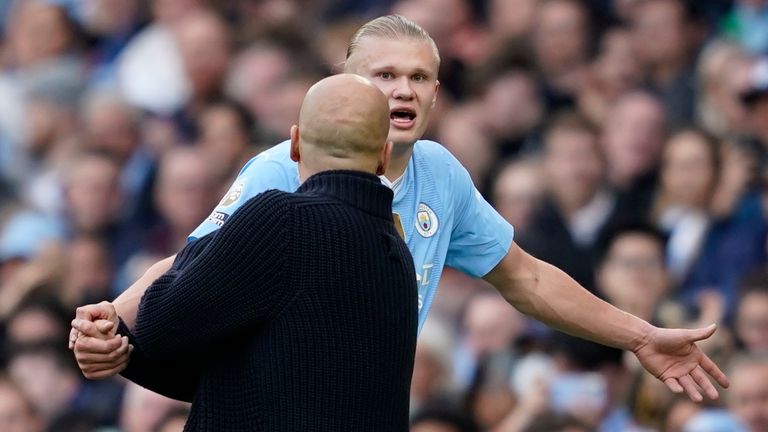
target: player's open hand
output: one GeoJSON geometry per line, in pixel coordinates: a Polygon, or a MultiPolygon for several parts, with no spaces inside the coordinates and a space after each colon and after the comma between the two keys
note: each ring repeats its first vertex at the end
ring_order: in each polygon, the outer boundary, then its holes
{"type": "Polygon", "coordinates": [[[705,328],[693,329],[665,329],[653,327],[654,329],[634,352],[642,365],[651,373],[666,384],[669,389],[676,393],[685,393],[694,401],[698,402],[703,400],[702,392],[712,399],[717,399],[719,395],[717,390],[710,381],[710,377],[723,387],[727,388],[729,384],[728,379],[712,360],[697,347],[695,342],[706,339],[713,335],[717,326],[713,324],[705,328]]]}

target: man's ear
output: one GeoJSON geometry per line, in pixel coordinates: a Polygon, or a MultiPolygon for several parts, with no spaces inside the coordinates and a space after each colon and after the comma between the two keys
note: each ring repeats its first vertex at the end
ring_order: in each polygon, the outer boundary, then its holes
{"type": "Polygon", "coordinates": [[[393,141],[387,141],[383,149],[379,159],[379,164],[376,171],[376,175],[384,175],[389,166],[392,151],[393,147],[393,141]]]}
{"type": "Polygon", "coordinates": [[[431,104],[431,108],[434,108],[436,104],[438,94],[439,94],[440,85],[440,81],[438,80],[436,80],[435,85],[435,93],[431,104]]]}
{"type": "Polygon", "coordinates": [[[300,156],[299,141],[299,128],[297,125],[293,125],[290,130],[290,156],[293,161],[299,163],[301,158],[300,156]]]}

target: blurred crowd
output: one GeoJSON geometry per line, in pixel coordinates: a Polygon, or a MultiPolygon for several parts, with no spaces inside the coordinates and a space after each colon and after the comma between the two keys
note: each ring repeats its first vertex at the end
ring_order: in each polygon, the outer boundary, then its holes
{"type": "Polygon", "coordinates": [[[421,25],[434,37],[442,56],[440,95],[426,137],[442,143],[466,166],[480,192],[516,227],[515,241],[535,255],[562,268],[598,296],[660,326],[720,325],[717,335],[702,346],[729,374],[732,385],[718,402],[696,404],[674,394],[638,366],[626,353],[556,333],[518,313],[485,283],[447,269],[418,346],[411,391],[413,432],[623,431],[768,431],[768,69],[768,0],[2,0],[0,6],[0,431],[180,431],[189,406],[154,394],[119,378],[85,381],[66,346],[70,320],[77,305],[113,299],[155,262],[180,250],[190,232],[205,219],[248,158],[286,138],[308,87],[319,79],[340,69],[350,36],[368,18],[398,12],[421,25]]]}

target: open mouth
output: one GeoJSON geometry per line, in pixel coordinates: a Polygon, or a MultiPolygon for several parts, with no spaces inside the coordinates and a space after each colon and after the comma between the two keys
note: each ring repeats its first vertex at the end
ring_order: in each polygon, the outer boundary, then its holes
{"type": "Polygon", "coordinates": [[[408,108],[402,108],[398,107],[391,110],[390,115],[391,123],[395,126],[402,129],[407,129],[413,126],[415,122],[416,114],[412,109],[408,108]]]}

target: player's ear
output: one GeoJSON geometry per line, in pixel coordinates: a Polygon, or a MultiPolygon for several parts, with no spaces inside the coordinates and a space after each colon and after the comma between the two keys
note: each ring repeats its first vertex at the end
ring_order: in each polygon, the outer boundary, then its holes
{"type": "Polygon", "coordinates": [[[436,102],[440,87],[440,82],[441,81],[437,80],[435,82],[435,92],[432,100],[431,107],[432,108],[434,108],[436,104],[436,102]]]}
{"type": "Polygon", "coordinates": [[[379,164],[377,168],[376,175],[384,175],[388,167],[390,162],[393,145],[393,141],[387,141],[384,146],[381,154],[379,160],[379,164]]]}
{"type": "Polygon", "coordinates": [[[297,125],[293,125],[290,130],[290,155],[291,159],[295,162],[300,162],[299,135],[299,128],[297,125]]]}

